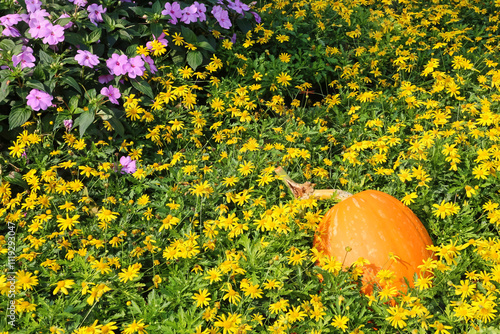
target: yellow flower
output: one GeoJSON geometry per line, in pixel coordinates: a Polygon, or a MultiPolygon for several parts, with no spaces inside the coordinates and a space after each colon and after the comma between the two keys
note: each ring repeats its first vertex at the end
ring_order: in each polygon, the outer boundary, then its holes
{"type": "Polygon", "coordinates": [[[406,205],[410,205],[409,204],[413,203],[415,198],[418,198],[418,194],[417,196],[416,192],[413,192],[409,194],[407,193],[405,193],[405,196],[400,201],[406,205]]]}
{"type": "Polygon", "coordinates": [[[210,297],[209,299],[210,294],[207,289],[203,289],[202,291],[200,288],[199,292],[194,294],[194,296],[192,296],[192,299],[194,299],[197,307],[201,307],[208,306],[211,299],[210,297]]]}
{"type": "Polygon", "coordinates": [[[288,73],[282,72],[281,73],[281,74],[276,77],[277,80],[279,84],[280,84],[283,86],[287,86],[291,85],[290,82],[292,79],[292,78],[288,73]]]}
{"type": "Polygon", "coordinates": [[[343,332],[348,328],[347,323],[349,320],[349,318],[345,316],[335,315],[333,319],[332,325],[336,328],[341,329],[343,332]]]}
{"type": "Polygon", "coordinates": [[[126,269],[122,269],[122,272],[118,274],[119,278],[120,281],[124,283],[128,282],[127,281],[135,279],[138,275],[139,270],[136,266],[132,265],[131,265],[126,269]]]}
{"type": "Polygon", "coordinates": [[[31,272],[26,272],[23,270],[21,270],[17,272],[17,278],[16,285],[19,285],[24,290],[31,290],[34,286],[38,285],[38,280],[37,276],[32,276],[31,272]]]}
{"type": "Polygon", "coordinates": [[[127,325],[126,329],[121,333],[126,334],[131,334],[136,333],[143,334],[147,334],[147,332],[145,329],[150,325],[146,325],[143,323],[144,319],[143,321],[142,319],[137,322],[135,319],[132,324],[127,325]]]}
{"type": "Polygon", "coordinates": [[[391,315],[385,318],[391,325],[392,326],[396,328],[403,328],[407,325],[405,321],[407,318],[407,313],[408,311],[402,307],[396,306],[392,306],[394,307],[389,307],[388,312],[391,315]]]}
{"type": "Polygon", "coordinates": [[[72,230],[74,225],[80,222],[78,220],[80,216],[81,215],[75,215],[72,217],[70,218],[67,213],[66,215],[66,218],[61,217],[57,219],[58,225],[60,229],[64,231],[64,230],[69,229],[67,230],[72,230]]]}
{"type": "Polygon", "coordinates": [[[73,287],[71,286],[75,284],[74,280],[62,280],[52,285],[56,285],[56,287],[53,292],[54,296],[55,295],[60,291],[66,295],[68,294],[68,290],[66,289],[73,287]]]}
{"type": "Polygon", "coordinates": [[[15,157],[20,158],[25,151],[24,149],[26,145],[18,140],[13,143],[13,146],[9,147],[10,153],[9,153],[10,155],[15,157]]]}
{"type": "Polygon", "coordinates": [[[240,168],[238,169],[239,173],[243,176],[246,176],[250,174],[255,167],[253,163],[249,161],[244,161],[244,163],[239,165],[240,168]]]}

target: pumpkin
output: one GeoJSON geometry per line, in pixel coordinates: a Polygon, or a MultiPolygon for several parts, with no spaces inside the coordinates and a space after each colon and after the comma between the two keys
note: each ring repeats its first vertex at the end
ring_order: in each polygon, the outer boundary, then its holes
{"type": "Polygon", "coordinates": [[[414,274],[423,275],[418,268],[423,262],[433,256],[433,252],[427,248],[432,245],[432,241],[427,231],[416,215],[406,206],[393,196],[377,190],[367,190],[354,195],[341,190],[330,189],[314,190],[314,184],[308,182],[300,184],[293,181],[282,168],[278,167],[275,171],[277,175],[281,177],[296,198],[326,198],[335,197],[342,201],[335,205],[327,212],[319,226],[312,245],[325,255],[336,257],[337,261],[343,261],[343,266],[348,268],[361,258],[370,263],[363,265],[362,292],[370,295],[373,291],[373,286],[395,288],[401,292],[407,292],[407,283],[413,287],[414,274]],[[389,282],[380,279],[377,275],[383,268],[392,271],[395,277],[389,282]]]}
{"type": "Polygon", "coordinates": [[[373,285],[395,287],[398,291],[406,292],[407,286],[405,278],[412,287],[415,274],[421,274],[418,268],[423,262],[433,255],[431,251],[427,249],[432,243],[430,236],[418,218],[411,210],[398,200],[390,195],[380,191],[372,190],[366,190],[345,199],[335,205],[327,212],[319,226],[313,245],[325,255],[336,257],[338,261],[343,261],[344,267],[349,267],[360,258],[366,259],[370,263],[363,266],[363,284],[362,291],[366,294],[371,294],[373,290],[373,285]],[[395,279],[391,283],[382,284],[376,274],[382,269],[391,270],[395,275],[395,279]]]}

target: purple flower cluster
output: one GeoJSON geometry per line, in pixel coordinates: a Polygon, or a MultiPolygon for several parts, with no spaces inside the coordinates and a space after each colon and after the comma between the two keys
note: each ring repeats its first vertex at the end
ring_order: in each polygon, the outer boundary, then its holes
{"type": "Polygon", "coordinates": [[[206,6],[195,1],[191,6],[186,7],[183,9],[180,8],[180,4],[178,2],[170,3],[165,3],[165,8],[162,12],[162,15],[167,15],[171,17],[170,23],[176,25],[179,18],[181,22],[187,24],[198,21],[202,22],[206,20],[206,6]]]}
{"type": "Polygon", "coordinates": [[[120,55],[115,53],[105,62],[111,74],[118,76],[127,74],[129,78],[135,78],[144,74],[145,70],[145,62],[141,55],[129,58],[125,55],[120,55]]]}
{"type": "MultiPolygon", "coordinates": [[[[170,17],[169,23],[176,25],[179,20],[186,24],[199,21],[200,22],[206,21],[206,13],[207,9],[206,6],[195,1],[193,4],[182,9],[179,2],[167,3],[165,5],[165,9],[160,13],[163,15],[170,17]]],[[[223,29],[228,29],[233,25],[229,17],[229,11],[223,8],[228,8],[242,15],[251,8],[240,0],[230,1],[232,0],[226,0],[227,4],[226,6],[223,0],[219,0],[217,5],[212,7],[211,13],[223,29]]],[[[260,18],[257,13],[253,12],[252,13],[257,21],[260,22],[260,18]]]]}

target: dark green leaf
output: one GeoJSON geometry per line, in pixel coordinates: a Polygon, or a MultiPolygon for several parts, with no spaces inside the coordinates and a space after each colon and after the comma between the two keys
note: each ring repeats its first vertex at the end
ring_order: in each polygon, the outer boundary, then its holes
{"type": "Polygon", "coordinates": [[[73,95],[70,99],[68,106],[69,106],[69,110],[70,110],[72,114],[76,109],[78,107],[78,103],[81,97],[80,95],[73,95]]]}
{"type": "Polygon", "coordinates": [[[163,26],[159,24],[155,23],[152,23],[151,26],[151,32],[153,36],[157,39],[159,38],[163,31],[163,26]]]}
{"type": "Polygon", "coordinates": [[[11,130],[22,125],[23,124],[27,121],[28,121],[31,115],[31,110],[27,107],[23,107],[25,108],[18,108],[11,110],[10,114],[9,115],[9,130],[11,130]]]}
{"type": "Polygon", "coordinates": [[[22,188],[27,189],[29,188],[29,186],[25,180],[23,180],[22,176],[20,173],[16,172],[12,172],[7,176],[4,177],[7,181],[13,184],[15,184],[22,187],[22,188]]]}
{"type": "Polygon", "coordinates": [[[114,116],[108,120],[111,125],[116,132],[121,136],[123,137],[124,135],[124,128],[123,124],[119,121],[117,117],[114,116]]]}
{"type": "Polygon", "coordinates": [[[154,13],[161,13],[162,9],[162,6],[159,1],[157,1],[153,4],[152,9],[154,13]]]}
{"type": "Polygon", "coordinates": [[[103,29],[99,28],[90,33],[87,40],[88,44],[92,44],[95,43],[101,38],[102,30],[103,29]]]}
{"type": "Polygon", "coordinates": [[[93,122],[95,117],[95,113],[91,110],[86,110],[88,111],[85,111],[77,118],[78,122],[80,137],[82,137],[87,129],[92,123],[93,122]]]}
{"type": "Polygon", "coordinates": [[[41,63],[45,65],[49,65],[53,63],[54,59],[48,54],[42,50],[40,50],[39,55],[41,63]]]}
{"type": "Polygon", "coordinates": [[[81,46],[85,44],[85,43],[81,34],[74,33],[70,32],[66,32],[68,33],[65,33],[65,42],[67,42],[73,45],[74,46],[81,46]]]}
{"type": "Polygon", "coordinates": [[[186,42],[191,43],[193,44],[197,42],[197,37],[195,33],[191,30],[190,29],[185,27],[186,26],[181,26],[182,36],[185,38],[186,42]]]}
{"type": "Polygon", "coordinates": [[[197,67],[202,64],[203,60],[203,57],[201,52],[197,51],[189,51],[187,55],[187,59],[186,59],[189,65],[190,66],[194,69],[192,70],[196,70],[197,67]]]}
{"type": "Polygon", "coordinates": [[[9,95],[10,91],[10,82],[8,81],[3,81],[0,87],[0,102],[3,102],[8,95],[9,95]]]}
{"type": "Polygon", "coordinates": [[[31,80],[27,82],[26,81],[26,86],[32,88],[39,89],[37,90],[45,91],[45,87],[44,86],[40,81],[35,80],[31,80]]]}
{"type": "Polygon", "coordinates": [[[197,46],[210,52],[215,53],[215,49],[212,46],[208,41],[202,41],[197,43],[197,46]]]}
{"type": "Polygon", "coordinates": [[[7,52],[13,50],[15,46],[15,44],[12,40],[8,39],[3,39],[5,40],[0,41],[0,49],[1,49],[5,52],[7,52]]]}
{"type": "Polygon", "coordinates": [[[131,80],[130,82],[134,88],[146,95],[152,99],[156,98],[155,97],[152,90],[150,86],[147,82],[143,80],[139,81],[135,80],[131,80]]]}
{"type": "Polygon", "coordinates": [[[81,89],[77,82],[73,77],[69,76],[64,76],[61,81],[65,84],[69,85],[70,86],[75,89],[78,93],[82,94],[81,89]]]}
{"type": "Polygon", "coordinates": [[[57,24],[61,26],[65,26],[66,25],[70,22],[71,22],[71,18],[61,18],[63,19],[59,19],[56,21],[56,25],[57,24]]]}

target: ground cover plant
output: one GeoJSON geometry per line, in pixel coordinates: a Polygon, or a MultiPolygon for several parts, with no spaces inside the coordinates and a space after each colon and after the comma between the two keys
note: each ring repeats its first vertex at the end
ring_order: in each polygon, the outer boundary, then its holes
{"type": "MultiPolygon", "coordinates": [[[[1,128],[0,237],[2,269],[0,276],[0,328],[7,333],[418,333],[497,333],[499,326],[500,243],[498,232],[500,221],[500,150],[498,1],[284,1],[114,1],[1,1],[0,6],[0,124],[1,128]],[[421,263],[426,274],[415,278],[415,287],[402,294],[380,285],[369,296],[360,292],[364,261],[342,269],[343,257],[326,258],[311,246],[316,229],[333,200],[295,199],[273,170],[281,165],[296,182],[314,181],[318,188],[339,188],[353,193],[375,188],[398,198],[419,217],[431,235],[435,257],[421,263]]],[[[381,281],[389,282],[394,278],[389,268],[378,273],[381,281]]]]}

